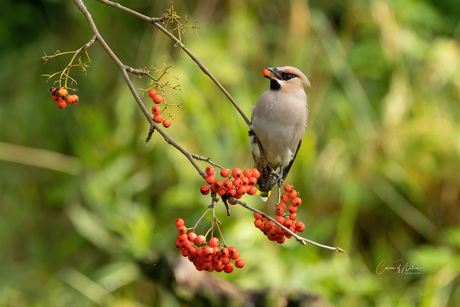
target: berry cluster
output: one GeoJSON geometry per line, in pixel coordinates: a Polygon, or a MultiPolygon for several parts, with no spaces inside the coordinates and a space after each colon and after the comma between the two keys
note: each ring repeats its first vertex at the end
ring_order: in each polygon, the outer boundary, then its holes
{"type": "Polygon", "coordinates": [[[240,254],[235,247],[228,247],[224,246],[219,249],[219,239],[215,237],[210,238],[208,243],[204,235],[198,235],[194,232],[188,232],[183,219],[179,218],[174,221],[179,233],[175,244],[177,248],[181,249],[181,253],[184,257],[188,257],[189,261],[193,263],[198,271],[204,271],[213,272],[211,271],[233,273],[234,267],[241,268],[245,266],[245,259],[239,259],[240,254]],[[233,260],[234,264],[230,261],[233,260]]]}
{"type": "Polygon", "coordinates": [[[233,170],[223,169],[219,172],[223,180],[216,179],[214,175],[215,171],[214,167],[208,166],[205,170],[206,175],[207,175],[205,179],[208,185],[203,185],[200,189],[201,194],[206,195],[211,191],[217,193],[221,196],[234,197],[239,200],[244,194],[252,195],[256,194],[257,190],[255,186],[257,180],[260,176],[260,172],[256,169],[246,169],[243,171],[238,168],[234,168],[233,170]]]}
{"type": "Polygon", "coordinates": [[[53,101],[57,102],[57,106],[61,109],[65,108],[68,104],[77,104],[79,100],[78,96],[74,94],[75,95],[68,95],[68,93],[67,89],[61,87],[59,88],[51,87],[50,89],[51,97],[53,101]]]}
{"type": "MultiPolygon", "coordinates": [[[[281,196],[281,202],[277,204],[275,211],[276,216],[275,220],[287,228],[294,233],[299,232],[303,232],[305,229],[305,224],[300,221],[296,221],[297,217],[297,213],[296,213],[298,206],[300,206],[302,202],[301,198],[297,196],[297,191],[293,189],[291,185],[287,184],[284,187],[285,192],[281,196]]],[[[255,217],[254,225],[258,228],[271,240],[281,244],[285,241],[286,238],[291,238],[292,236],[272,221],[268,220],[258,213],[254,213],[254,219],[255,217]]]]}
{"type": "Polygon", "coordinates": [[[152,99],[155,104],[152,108],[153,120],[154,122],[158,123],[162,123],[165,128],[167,128],[171,126],[171,121],[167,119],[164,119],[162,114],[161,113],[161,107],[157,104],[159,104],[163,101],[163,97],[162,95],[157,93],[158,92],[154,89],[150,89],[148,93],[149,97],[152,98],[152,99]]]}

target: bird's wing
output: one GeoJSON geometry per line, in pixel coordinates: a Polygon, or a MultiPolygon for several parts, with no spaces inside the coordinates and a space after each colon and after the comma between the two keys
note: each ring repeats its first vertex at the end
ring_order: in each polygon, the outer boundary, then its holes
{"type": "Polygon", "coordinates": [[[283,181],[284,181],[288,174],[293,163],[296,158],[298,152],[301,146],[302,140],[300,140],[297,147],[296,151],[293,157],[287,166],[283,168],[283,181]]]}

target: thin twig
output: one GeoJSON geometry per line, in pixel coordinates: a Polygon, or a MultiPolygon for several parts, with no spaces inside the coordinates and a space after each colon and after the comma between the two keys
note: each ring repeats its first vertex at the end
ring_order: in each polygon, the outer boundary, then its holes
{"type": "Polygon", "coordinates": [[[217,167],[221,169],[223,169],[225,168],[216,163],[212,161],[210,157],[206,158],[193,153],[191,154],[194,159],[201,161],[205,161],[212,165],[213,166],[217,167]]]}
{"type": "Polygon", "coordinates": [[[307,242],[308,243],[327,249],[332,250],[343,253],[346,251],[338,247],[333,247],[321,244],[311,240],[302,237],[293,232],[280,223],[270,216],[263,212],[258,210],[235,198],[230,198],[231,201],[238,204],[243,207],[249,210],[259,214],[265,218],[273,222],[277,225],[279,226],[285,231],[291,235],[299,242],[305,246],[307,242]]]}
{"type": "Polygon", "coordinates": [[[144,15],[137,12],[112,1],[104,0],[96,0],[109,6],[114,7],[131,14],[143,20],[153,24],[156,27],[175,42],[200,68],[216,85],[225,95],[233,105],[240,114],[248,126],[250,126],[250,121],[247,117],[234,99],[197,56],[196,56],[183,44],[181,40],[168,30],[159,23],[164,20],[168,17],[164,16],[159,18],[155,18],[144,15]]]}
{"type": "Polygon", "coordinates": [[[119,67],[127,85],[136,101],[144,114],[144,115],[149,122],[162,136],[167,143],[171,145],[177,149],[184,155],[185,155],[190,162],[202,177],[205,178],[206,174],[195,161],[190,152],[189,152],[179,144],[156,123],[153,120],[144,104],[138,94],[128,75],[128,71],[130,67],[122,63],[121,61],[111,49],[100,34],[89,12],[84,4],[82,0],[73,0],[74,4],[77,6],[84,16],[88,23],[97,41],[98,41],[109,56],[116,64],[119,67]]]}
{"type": "Polygon", "coordinates": [[[211,208],[210,205],[207,209],[202,215],[199,219],[194,226],[192,230],[194,231],[192,232],[195,232],[196,228],[201,221],[207,213],[211,208]]]}

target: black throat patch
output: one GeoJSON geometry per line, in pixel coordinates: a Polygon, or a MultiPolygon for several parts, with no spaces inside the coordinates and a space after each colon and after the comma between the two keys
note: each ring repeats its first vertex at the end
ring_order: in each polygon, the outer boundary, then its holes
{"type": "Polygon", "coordinates": [[[270,89],[273,90],[279,90],[281,86],[276,80],[272,79],[270,81],[270,89]]]}

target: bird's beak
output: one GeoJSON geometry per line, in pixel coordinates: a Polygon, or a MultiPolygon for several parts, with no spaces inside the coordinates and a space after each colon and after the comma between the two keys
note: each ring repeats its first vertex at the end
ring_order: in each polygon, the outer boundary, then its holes
{"type": "Polygon", "coordinates": [[[274,76],[268,75],[270,76],[266,76],[266,78],[273,80],[282,80],[281,73],[276,67],[269,67],[266,69],[273,73],[274,76]]]}

